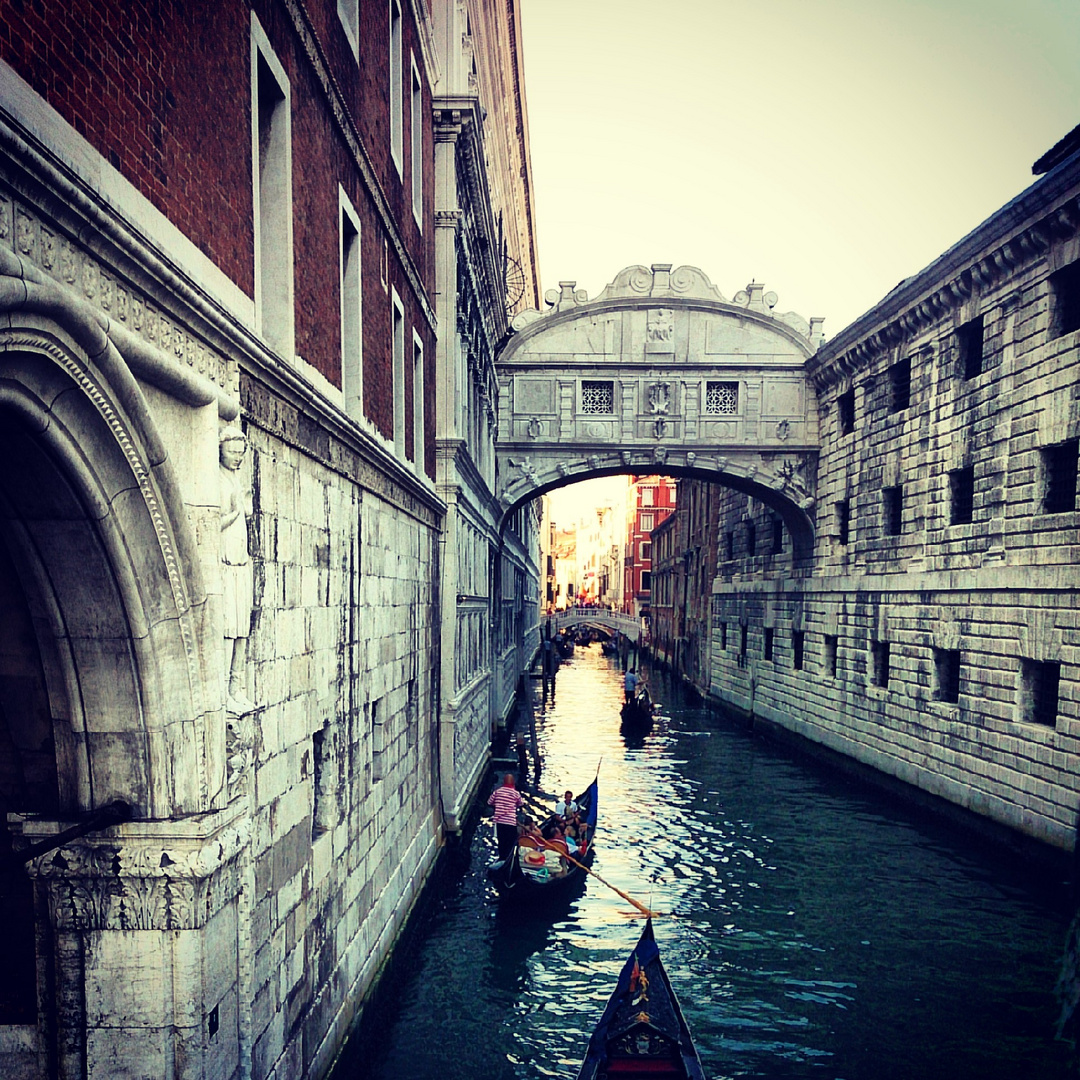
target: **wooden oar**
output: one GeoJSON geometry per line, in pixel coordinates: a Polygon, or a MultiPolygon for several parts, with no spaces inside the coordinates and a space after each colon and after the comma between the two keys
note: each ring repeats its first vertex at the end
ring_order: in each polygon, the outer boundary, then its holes
{"type": "Polygon", "coordinates": [[[597,879],[603,884],[614,891],[621,897],[633,905],[644,915],[657,918],[662,917],[659,913],[654,912],[641,903],[606,880],[600,875],[583,863],[574,858],[566,852],[562,851],[554,844],[543,838],[539,843],[547,849],[556,851],[559,855],[597,879]]]}

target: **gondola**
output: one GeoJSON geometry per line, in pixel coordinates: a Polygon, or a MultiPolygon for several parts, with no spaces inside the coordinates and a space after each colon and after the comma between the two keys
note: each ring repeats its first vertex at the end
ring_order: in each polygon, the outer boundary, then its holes
{"type": "Polygon", "coordinates": [[[636,947],[624,965],[616,987],[591,1037],[586,1055],[577,1080],[626,1077],[674,1080],[705,1080],[705,1075],[674,991],[661,961],[650,918],[646,924],[636,947]]]}
{"type": "Polygon", "coordinates": [[[654,715],[654,705],[646,689],[633,696],[631,700],[624,703],[621,709],[621,724],[624,731],[643,732],[648,730],[652,726],[654,715]]]}
{"type": "MultiPolygon", "coordinates": [[[[594,846],[598,807],[598,780],[594,779],[586,790],[575,798],[587,829],[586,848],[573,857],[574,861],[566,860],[566,870],[562,873],[552,873],[546,864],[547,852],[543,853],[543,861],[526,848],[516,845],[507,859],[492,863],[487,872],[503,903],[526,904],[547,901],[566,896],[582,883],[587,874],[585,867],[591,867],[595,853],[594,846]],[[537,865],[530,865],[534,858],[537,865]]],[[[552,814],[541,826],[541,831],[555,820],[552,814]]]]}

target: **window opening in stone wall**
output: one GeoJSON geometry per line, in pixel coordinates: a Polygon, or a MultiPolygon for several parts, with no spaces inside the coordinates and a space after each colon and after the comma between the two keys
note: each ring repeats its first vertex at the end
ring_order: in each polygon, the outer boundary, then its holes
{"type": "Polygon", "coordinates": [[[887,535],[900,535],[902,528],[902,485],[882,488],[883,531],[887,535]]]}
{"type": "Polygon", "coordinates": [[[585,414],[612,414],[614,410],[614,385],[613,381],[583,380],[581,386],[581,412],[585,414]]]}
{"type": "Polygon", "coordinates": [[[841,437],[848,435],[854,431],[855,423],[855,391],[853,387],[838,397],[837,405],[841,437]]]}
{"type": "Polygon", "coordinates": [[[1045,482],[1044,511],[1049,514],[1073,512],[1076,508],[1076,494],[1078,470],[1078,449],[1080,445],[1076,439],[1058,445],[1044,448],[1042,454],[1045,482]]]}
{"type": "Polygon", "coordinates": [[[411,66],[411,108],[410,113],[412,204],[414,219],[422,232],[423,227],[423,116],[422,85],[416,63],[412,59],[411,66]]]}
{"type": "Polygon", "coordinates": [[[890,675],[890,645],[887,641],[871,641],[872,680],[874,685],[884,688],[888,687],[890,675]]]}
{"type": "Polygon", "coordinates": [[[704,412],[708,415],[734,415],[738,413],[739,386],[738,382],[730,382],[708,381],[706,385],[705,404],[704,412]]]}
{"type": "Polygon", "coordinates": [[[1056,727],[1058,709],[1060,677],[1060,663],[1022,659],[1021,666],[1022,715],[1025,721],[1050,727],[1056,727]]]}
{"type": "Polygon", "coordinates": [[[950,495],[950,525],[965,524],[971,523],[973,519],[974,481],[974,469],[972,465],[948,472],[950,495]]]}
{"type": "Polygon", "coordinates": [[[725,549],[725,558],[728,560],[734,560],[734,549],[735,535],[734,531],[726,531],[724,535],[725,549]]]}
{"type": "Polygon", "coordinates": [[[313,790],[312,829],[312,838],[315,839],[334,828],[338,822],[336,802],[336,773],[333,749],[333,739],[329,722],[325,721],[322,727],[312,734],[313,790]]]}
{"type": "Polygon", "coordinates": [[[961,654],[959,650],[943,649],[934,648],[933,652],[935,669],[935,680],[934,687],[936,699],[943,702],[954,703],[959,702],[960,682],[960,664],[961,654]]]}
{"type": "Polygon", "coordinates": [[[783,523],[782,519],[778,517],[774,517],[772,521],[772,554],[779,554],[783,552],[783,523]]]}
{"type": "Polygon", "coordinates": [[[403,83],[402,19],[401,6],[398,0],[390,0],[389,10],[390,14],[389,100],[390,122],[391,155],[400,177],[403,169],[403,83]]]}
{"type": "Polygon", "coordinates": [[[413,339],[413,422],[412,426],[413,458],[417,474],[423,474],[425,461],[425,399],[424,354],[422,341],[414,330],[413,339]]]}
{"type": "Polygon", "coordinates": [[[340,209],[340,254],[341,351],[342,386],[346,412],[355,419],[361,419],[363,415],[361,253],[359,218],[342,193],[340,209]]]}
{"type": "Polygon", "coordinates": [[[257,324],[268,344],[291,362],[293,353],[293,305],[292,198],[291,127],[288,83],[283,70],[275,72],[274,65],[259,46],[255,44],[255,118],[257,141],[255,276],[257,324]]]}
{"type": "Polygon", "coordinates": [[[836,678],[837,672],[838,638],[834,635],[824,635],[824,668],[827,675],[832,678],[836,678]]]}
{"type": "Polygon", "coordinates": [[[840,545],[847,545],[849,541],[850,529],[850,499],[846,498],[835,503],[836,530],[837,540],[840,545]]]}
{"type": "Polygon", "coordinates": [[[981,374],[983,370],[984,328],[984,317],[980,315],[961,326],[957,331],[957,341],[959,353],[959,365],[964,379],[969,380],[981,374]]]}
{"type": "Polygon", "coordinates": [[[369,712],[372,754],[372,782],[382,781],[385,774],[385,727],[381,713],[381,698],[370,703],[369,712]]]}
{"type": "Polygon", "coordinates": [[[400,457],[405,457],[405,345],[404,312],[402,304],[396,290],[392,290],[392,344],[393,440],[395,453],[400,457]]]}
{"type": "Polygon", "coordinates": [[[744,665],[748,654],[748,624],[740,624],[740,640],[739,655],[740,665],[744,665]]]}
{"type": "Polygon", "coordinates": [[[1054,338],[1080,330],[1080,259],[1050,275],[1050,337],[1054,338]]]}
{"type": "Polygon", "coordinates": [[[773,658],[774,629],[769,627],[764,627],[764,634],[763,657],[765,661],[771,662],[773,658]]]}
{"type": "Polygon", "coordinates": [[[905,357],[892,365],[889,369],[890,411],[895,413],[906,409],[910,406],[911,394],[911,357],[905,357]]]}
{"type": "Polygon", "coordinates": [[[720,624],[720,647],[721,651],[726,651],[728,647],[728,630],[726,621],[720,624]]]}
{"type": "Polygon", "coordinates": [[[792,630],[793,666],[794,670],[802,670],[803,666],[804,652],[804,631],[800,630],[792,630]]]}
{"type": "Polygon", "coordinates": [[[756,553],[756,527],[754,522],[748,520],[746,523],[747,549],[748,556],[753,557],[756,553]]]}

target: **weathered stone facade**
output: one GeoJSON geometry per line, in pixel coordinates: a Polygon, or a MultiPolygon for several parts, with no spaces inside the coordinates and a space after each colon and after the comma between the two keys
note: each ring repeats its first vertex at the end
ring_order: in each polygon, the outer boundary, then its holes
{"type": "Polygon", "coordinates": [[[790,539],[770,509],[736,491],[724,493],[719,509],[718,574],[713,590],[711,692],[719,699],[1044,842],[1066,849],[1074,844],[1078,800],[1077,623],[1077,443],[1080,421],[1074,390],[1079,362],[1080,160],[1072,156],[819,350],[806,366],[818,393],[822,419],[816,486],[816,534],[812,566],[793,566],[790,539]]]}

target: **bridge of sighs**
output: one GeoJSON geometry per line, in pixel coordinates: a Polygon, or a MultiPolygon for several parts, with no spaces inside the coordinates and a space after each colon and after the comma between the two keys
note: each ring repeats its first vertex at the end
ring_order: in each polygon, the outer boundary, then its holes
{"type": "Polygon", "coordinates": [[[782,517],[791,537],[797,566],[812,555],[818,421],[816,396],[804,373],[805,360],[818,348],[821,320],[776,311],[777,296],[754,282],[728,300],[697,268],[657,264],[625,268],[593,301],[571,281],[547,293],[548,312],[527,311],[514,318],[514,331],[497,361],[499,395],[497,456],[500,500],[506,515],[540,493],[591,477],[622,473],[696,476],[742,491],[769,505],[782,517]]]}

